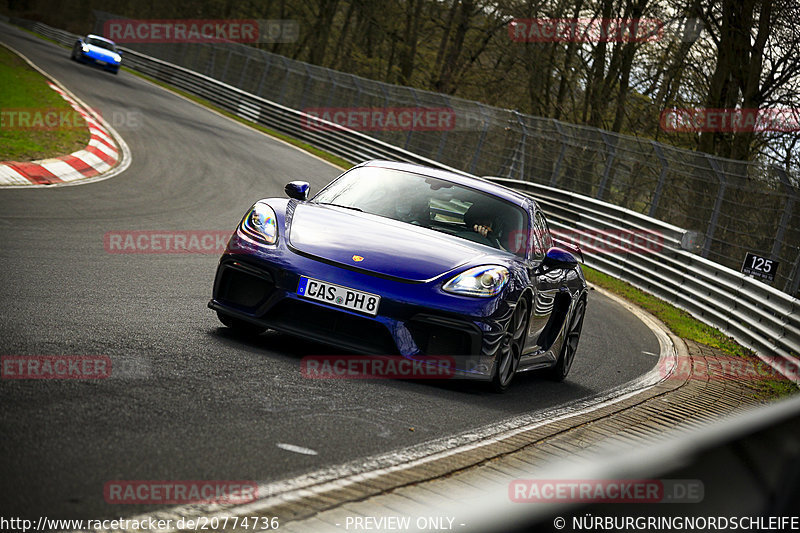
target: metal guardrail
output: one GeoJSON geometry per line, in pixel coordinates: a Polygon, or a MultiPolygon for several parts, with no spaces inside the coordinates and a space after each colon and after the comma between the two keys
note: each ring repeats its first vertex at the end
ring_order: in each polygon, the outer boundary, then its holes
{"type": "MultiPolygon", "coordinates": [[[[724,332],[755,352],[778,371],[800,384],[800,300],[733,270],[685,250],[691,234],[685,230],[631,210],[579,194],[532,182],[497,177],[491,179],[530,193],[540,202],[555,230],[583,232],[591,239],[599,233],[613,231],[605,239],[630,249],[624,253],[586,253],[586,263],[600,271],[619,278],[660,297],[724,332]],[[624,243],[620,233],[635,232],[639,238],[646,232],[653,233],[646,243],[624,243]]],[[[151,77],[203,98],[216,105],[243,118],[309,143],[352,162],[374,159],[398,160],[441,168],[465,175],[469,174],[364,134],[316,119],[329,127],[308,127],[305,113],[275,103],[199,73],[123,47],[125,65],[151,77]]],[[[42,24],[11,19],[13,23],[26,27],[64,45],[71,46],[77,36],[42,24]]]]}

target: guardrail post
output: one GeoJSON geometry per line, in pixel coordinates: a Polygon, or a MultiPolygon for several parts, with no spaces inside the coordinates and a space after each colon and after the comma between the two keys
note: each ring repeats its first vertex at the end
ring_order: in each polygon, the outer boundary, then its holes
{"type": "Polygon", "coordinates": [[[489,123],[489,119],[484,110],[482,104],[477,104],[482,117],[483,128],[479,137],[478,143],[469,166],[469,173],[473,174],[477,165],[484,142],[488,131],[489,123]]]}
{"type": "Polygon", "coordinates": [[[615,156],[615,145],[610,142],[607,133],[601,130],[600,134],[605,144],[608,153],[602,178],[597,190],[596,198],[602,200],[604,196],[608,180],[615,156]]]}
{"type": "Polygon", "coordinates": [[[722,172],[717,163],[709,154],[704,154],[711,167],[719,181],[720,185],[718,193],[706,233],[705,240],[701,254],[702,258],[708,258],[720,211],[726,188],[727,183],[722,172]]]}
{"type": "Polygon", "coordinates": [[[665,180],[669,167],[668,163],[658,143],[651,141],[655,153],[661,164],[661,170],[655,190],[651,201],[651,205],[647,215],[654,217],[661,197],[665,180]]]}
{"type": "Polygon", "coordinates": [[[558,120],[552,119],[555,128],[558,132],[561,139],[561,147],[550,178],[550,186],[555,186],[560,173],[567,145],[567,138],[558,120]]]}

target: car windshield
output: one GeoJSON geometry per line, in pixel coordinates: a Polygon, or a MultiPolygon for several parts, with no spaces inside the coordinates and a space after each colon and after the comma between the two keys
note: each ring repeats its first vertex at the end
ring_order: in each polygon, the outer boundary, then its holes
{"type": "Polygon", "coordinates": [[[409,172],[373,167],[362,167],[351,170],[329,185],[313,198],[314,202],[354,209],[423,227],[524,256],[528,223],[526,213],[522,208],[489,194],[444,180],[409,172]]]}
{"type": "Polygon", "coordinates": [[[89,37],[86,41],[87,44],[110,50],[115,52],[115,46],[111,43],[107,41],[97,38],[89,37]]]}

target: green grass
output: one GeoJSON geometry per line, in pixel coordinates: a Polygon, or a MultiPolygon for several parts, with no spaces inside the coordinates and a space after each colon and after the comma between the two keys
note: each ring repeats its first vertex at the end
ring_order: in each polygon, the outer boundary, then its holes
{"type": "MultiPolygon", "coordinates": [[[[686,312],[625,282],[584,265],[583,268],[587,281],[620,296],[657,317],[674,333],[681,338],[694,341],[718,349],[727,355],[749,359],[757,357],[752,351],[742,346],[719,330],[701,322],[686,312]]],[[[794,383],[785,379],[765,379],[748,383],[759,398],[769,400],[796,394],[800,391],[794,383]]]]}
{"type": "Polygon", "coordinates": [[[70,153],[84,148],[90,140],[90,135],[84,119],[56,92],[48,86],[46,78],[28,65],[25,61],[4,46],[0,46],[0,112],[2,112],[2,125],[0,129],[0,161],[28,161],[53,157],[70,153]]]}

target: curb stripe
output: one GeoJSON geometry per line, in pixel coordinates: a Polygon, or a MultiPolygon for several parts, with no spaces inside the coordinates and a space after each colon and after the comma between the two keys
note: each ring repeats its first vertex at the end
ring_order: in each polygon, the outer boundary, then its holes
{"type": "MultiPolygon", "coordinates": [[[[104,143],[100,140],[96,138],[92,138],[87,146],[87,150],[91,147],[102,153],[105,157],[110,158],[112,164],[116,160],[117,156],[117,151],[109,147],[104,143]]],[[[100,156],[101,158],[104,156],[100,156]]]]}
{"type": "Polygon", "coordinates": [[[0,162],[0,185],[47,185],[68,182],[96,176],[112,168],[120,159],[119,148],[103,125],[72,97],[51,81],[47,81],[48,86],[55,91],[77,112],[83,117],[90,135],[90,140],[85,148],[65,156],[30,162],[18,162],[12,161],[0,162]]]}
{"type": "Polygon", "coordinates": [[[84,161],[74,156],[70,155],[62,158],[64,162],[68,164],[83,175],[85,177],[91,177],[97,175],[98,173],[94,168],[89,165],[84,161]]]}
{"type": "Polygon", "coordinates": [[[43,167],[36,162],[7,162],[6,165],[25,177],[31,182],[37,184],[49,184],[62,182],[61,179],[43,167]]]}
{"type": "Polygon", "coordinates": [[[21,185],[25,185],[30,184],[30,181],[21,174],[10,167],[6,165],[0,165],[0,183],[5,183],[21,185]]]}

